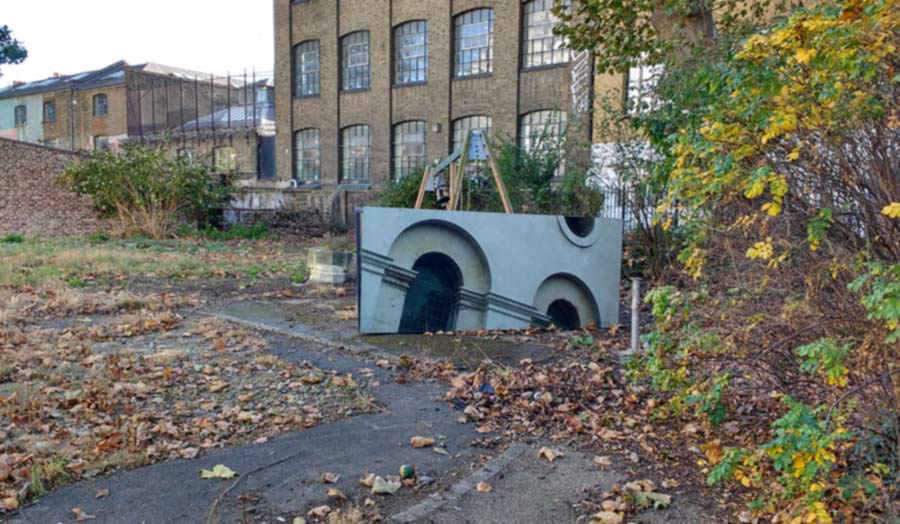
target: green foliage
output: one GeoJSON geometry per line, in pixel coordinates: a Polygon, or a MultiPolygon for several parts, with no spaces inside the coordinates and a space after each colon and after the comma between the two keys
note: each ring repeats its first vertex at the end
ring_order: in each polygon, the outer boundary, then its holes
{"type": "Polygon", "coordinates": [[[163,152],[129,144],[118,153],[102,151],[95,152],[88,158],[69,165],[59,182],[76,193],[86,195],[91,198],[96,208],[104,217],[117,219],[123,234],[148,236],[157,239],[173,236],[180,224],[189,223],[202,227],[216,220],[216,216],[231,199],[234,189],[229,180],[212,174],[209,167],[182,157],[168,158],[163,152]]]}
{"type": "Polygon", "coordinates": [[[840,345],[832,338],[818,340],[800,347],[796,349],[796,353],[804,359],[800,366],[803,371],[814,374],[820,374],[825,376],[828,384],[834,386],[847,386],[847,376],[849,371],[846,366],[846,360],[853,347],[852,343],[840,345]]]}
{"type": "MultiPolygon", "coordinates": [[[[590,183],[590,165],[579,161],[575,158],[565,160],[561,149],[563,141],[550,139],[546,136],[535,140],[534,148],[527,152],[522,150],[516,141],[506,137],[496,138],[491,146],[496,166],[502,177],[515,213],[577,216],[596,216],[602,207],[604,194],[590,183]]],[[[462,189],[461,208],[470,211],[503,212],[503,205],[487,164],[477,164],[469,163],[462,189]]],[[[421,184],[422,172],[418,172],[389,183],[378,199],[379,206],[407,208],[413,207],[421,184]]],[[[423,209],[440,209],[433,193],[427,193],[423,202],[423,209]]]]}
{"type": "Polygon", "coordinates": [[[866,292],[861,299],[868,312],[868,319],[883,322],[889,331],[884,343],[893,344],[900,342],[900,263],[888,264],[877,262],[870,262],[863,266],[865,271],[854,281],[848,287],[854,292],[866,292]]]}
{"type": "Polygon", "coordinates": [[[12,233],[6,235],[0,239],[0,242],[7,244],[16,244],[24,242],[25,240],[24,236],[20,234],[16,234],[12,233]]]}
{"type": "MultiPolygon", "coordinates": [[[[414,207],[415,202],[418,195],[424,172],[424,170],[419,170],[397,179],[391,178],[388,182],[386,187],[379,195],[377,202],[380,207],[409,208],[414,207]]],[[[432,194],[426,194],[422,207],[425,209],[438,209],[438,204],[432,194]]]]}
{"type": "Polygon", "coordinates": [[[273,240],[277,237],[271,233],[266,225],[261,223],[246,225],[247,224],[236,223],[225,229],[220,229],[209,225],[200,232],[200,236],[209,240],[218,241],[249,240],[273,240]]]}
{"type": "Polygon", "coordinates": [[[8,26],[2,25],[0,28],[0,65],[7,64],[18,64],[22,62],[28,57],[28,53],[23,44],[12,37],[11,32],[8,26]]]}

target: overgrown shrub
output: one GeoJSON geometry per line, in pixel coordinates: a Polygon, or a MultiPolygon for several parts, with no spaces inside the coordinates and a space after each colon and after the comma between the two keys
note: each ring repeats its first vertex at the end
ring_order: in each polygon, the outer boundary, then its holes
{"type": "Polygon", "coordinates": [[[900,164],[895,160],[900,144],[900,4],[897,0],[848,0],[838,5],[797,11],[789,18],[704,61],[671,70],[672,82],[684,90],[663,92],[663,105],[639,121],[670,169],[662,174],[666,196],[658,205],[661,226],[673,227],[671,210],[676,210],[684,247],[678,257],[691,281],[673,276],[682,285],[658,288],[649,297],[658,324],[647,337],[648,351],[632,363],[631,369],[669,399],[661,414],[699,417],[715,425],[732,418],[743,424],[744,432],[723,434],[706,445],[711,482],[734,480],[761,493],[752,508],[787,523],[896,522],[900,515],[900,455],[900,411],[900,164]]]}
{"type": "Polygon", "coordinates": [[[126,145],[119,152],[97,151],[88,158],[71,163],[58,181],[76,193],[88,196],[103,217],[117,220],[121,234],[129,236],[144,236],[159,239],[171,237],[182,223],[189,223],[201,228],[217,220],[217,216],[234,195],[231,180],[212,173],[210,167],[181,156],[168,158],[164,152],[135,145],[126,145]]]}

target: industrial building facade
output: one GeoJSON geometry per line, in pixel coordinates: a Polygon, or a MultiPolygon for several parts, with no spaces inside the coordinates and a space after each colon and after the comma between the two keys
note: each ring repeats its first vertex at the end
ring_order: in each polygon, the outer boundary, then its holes
{"type": "MultiPolygon", "coordinates": [[[[277,171],[280,181],[291,181],[296,193],[364,193],[384,186],[387,180],[412,173],[458,148],[467,130],[476,129],[518,140],[527,149],[535,132],[566,132],[585,143],[591,139],[591,103],[593,72],[590,56],[572,54],[552,31],[558,20],[551,14],[552,0],[275,0],[276,66],[277,171]]],[[[298,196],[300,201],[321,200],[325,197],[298,196]]]]}

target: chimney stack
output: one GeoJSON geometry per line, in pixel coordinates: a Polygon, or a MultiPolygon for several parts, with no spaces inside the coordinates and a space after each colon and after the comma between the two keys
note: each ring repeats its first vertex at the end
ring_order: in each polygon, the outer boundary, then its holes
{"type": "Polygon", "coordinates": [[[26,82],[22,81],[13,81],[13,87],[19,87],[25,85],[26,82]]]}
{"type": "Polygon", "coordinates": [[[53,73],[53,78],[60,78],[60,73],[56,72],[53,73]]]}

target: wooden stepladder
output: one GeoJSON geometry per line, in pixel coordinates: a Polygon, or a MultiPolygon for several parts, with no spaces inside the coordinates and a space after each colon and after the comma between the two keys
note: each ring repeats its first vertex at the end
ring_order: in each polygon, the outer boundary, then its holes
{"type": "Polygon", "coordinates": [[[439,201],[446,204],[446,210],[453,211],[459,210],[461,204],[464,178],[467,161],[488,161],[490,169],[506,214],[514,213],[504,182],[498,170],[489,146],[481,130],[471,130],[467,134],[461,149],[453,153],[436,166],[426,168],[419,190],[415,205],[415,209],[421,209],[425,194],[431,180],[439,201]],[[444,176],[447,172],[447,179],[445,184],[444,176]]]}

